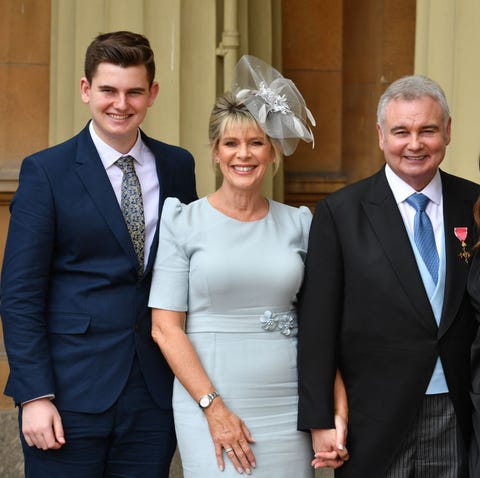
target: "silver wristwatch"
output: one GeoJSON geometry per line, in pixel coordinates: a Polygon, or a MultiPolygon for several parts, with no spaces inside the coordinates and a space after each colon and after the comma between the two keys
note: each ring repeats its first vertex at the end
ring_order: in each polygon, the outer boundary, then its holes
{"type": "Polygon", "coordinates": [[[199,399],[198,404],[200,408],[205,409],[209,407],[215,398],[219,396],[219,394],[215,391],[212,392],[203,396],[199,399]]]}

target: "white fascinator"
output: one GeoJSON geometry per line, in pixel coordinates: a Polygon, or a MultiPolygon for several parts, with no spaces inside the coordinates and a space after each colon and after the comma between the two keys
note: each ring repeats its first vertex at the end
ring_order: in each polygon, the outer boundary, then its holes
{"type": "Polygon", "coordinates": [[[314,143],[314,137],[307,120],[314,126],[316,125],[313,115],[307,107],[304,99],[295,85],[292,81],[284,77],[275,69],[263,61],[253,56],[244,55],[236,65],[232,87],[232,92],[238,100],[242,101],[268,136],[278,141],[284,155],[288,156],[294,153],[300,139],[308,143],[314,143]]]}

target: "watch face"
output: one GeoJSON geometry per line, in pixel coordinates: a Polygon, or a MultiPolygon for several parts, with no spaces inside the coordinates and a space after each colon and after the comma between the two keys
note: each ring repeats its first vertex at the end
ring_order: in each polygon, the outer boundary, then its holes
{"type": "Polygon", "coordinates": [[[199,403],[202,408],[207,408],[211,401],[210,396],[206,395],[202,397],[201,398],[199,402],[199,403]]]}

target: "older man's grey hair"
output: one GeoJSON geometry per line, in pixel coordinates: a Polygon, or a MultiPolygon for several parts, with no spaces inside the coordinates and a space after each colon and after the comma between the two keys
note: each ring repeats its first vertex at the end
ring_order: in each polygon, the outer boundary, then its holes
{"type": "Polygon", "coordinates": [[[377,111],[377,121],[383,133],[385,116],[385,109],[388,103],[393,100],[405,100],[409,101],[423,97],[428,96],[437,101],[441,108],[443,116],[444,124],[446,126],[450,117],[449,109],[444,91],[435,81],[427,77],[419,75],[412,75],[403,77],[393,82],[384,92],[379,101],[377,111]]]}

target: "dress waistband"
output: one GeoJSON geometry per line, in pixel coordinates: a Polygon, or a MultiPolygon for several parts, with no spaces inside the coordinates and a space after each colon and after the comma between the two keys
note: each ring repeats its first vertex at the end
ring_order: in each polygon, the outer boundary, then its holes
{"type": "Polygon", "coordinates": [[[246,333],[271,332],[278,331],[288,337],[296,337],[298,330],[298,326],[296,310],[293,309],[288,311],[275,312],[268,310],[262,314],[244,315],[229,315],[211,314],[207,315],[199,314],[188,314],[186,324],[186,333],[192,333],[217,332],[222,333],[246,333]]]}

